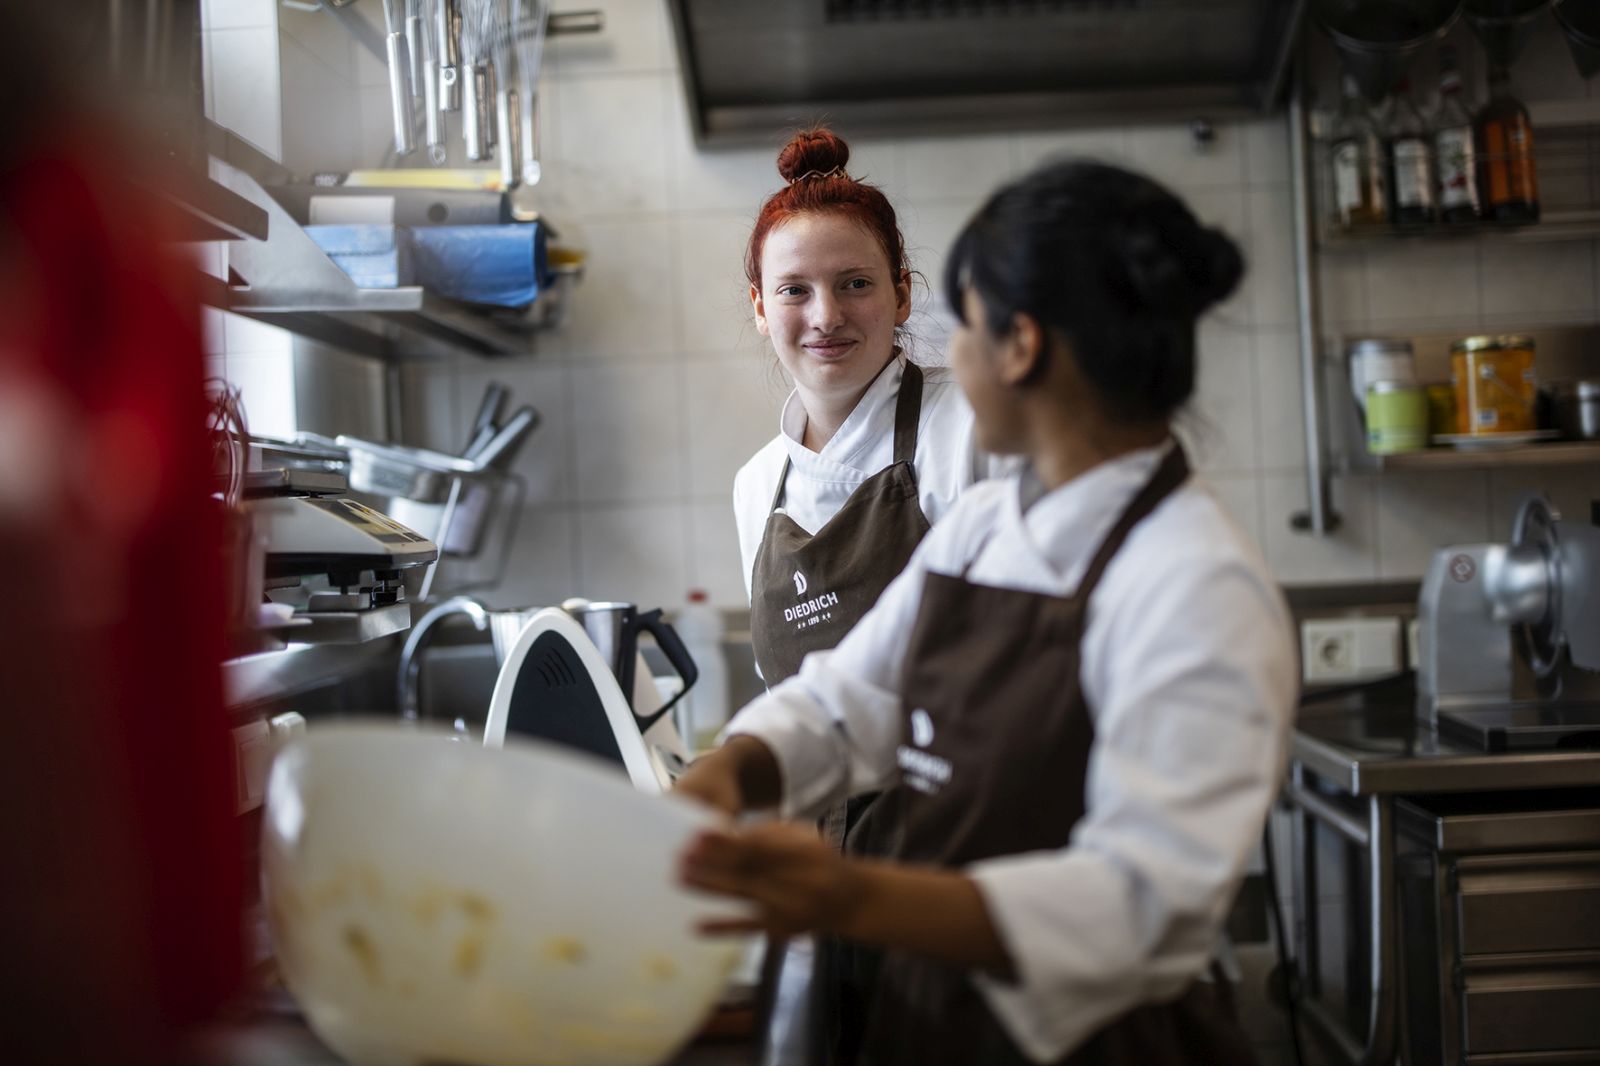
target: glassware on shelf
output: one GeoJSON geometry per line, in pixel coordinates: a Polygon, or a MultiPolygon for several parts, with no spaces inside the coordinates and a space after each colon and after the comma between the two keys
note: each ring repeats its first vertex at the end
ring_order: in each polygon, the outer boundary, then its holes
{"type": "Polygon", "coordinates": [[[1473,223],[1480,218],[1482,208],[1479,184],[1479,169],[1471,107],[1458,67],[1454,49],[1441,49],[1440,105],[1432,123],[1432,136],[1438,180],[1438,215],[1443,222],[1451,224],[1473,223]]]}
{"type": "Polygon", "coordinates": [[[1347,75],[1344,80],[1342,102],[1332,128],[1332,163],[1335,215],[1335,223],[1344,229],[1386,223],[1389,217],[1384,146],[1377,127],[1368,112],[1355,79],[1347,75]]]}
{"type": "Polygon", "coordinates": [[[1408,81],[1402,79],[1386,115],[1383,132],[1389,179],[1390,219],[1396,226],[1421,226],[1431,224],[1435,218],[1434,168],[1432,148],[1426,125],[1412,100],[1408,81]]]}
{"type": "Polygon", "coordinates": [[[1489,78],[1490,97],[1477,121],[1476,140],[1480,158],[1484,218],[1503,223],[1532,223],[1539,219],[1539,210],[1532,130],[1527,110],[1510,92],[1508,70],[1502,66],[1492,67],[1489,78]]]}

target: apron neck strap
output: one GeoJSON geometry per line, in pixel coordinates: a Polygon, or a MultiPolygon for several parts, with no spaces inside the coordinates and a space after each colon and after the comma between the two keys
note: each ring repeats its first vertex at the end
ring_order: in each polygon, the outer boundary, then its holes
{"type": "MultiPolygon", "coordinates": [[[[912,463],[915,454],[924,378],[919,366],[907,360],[904,365],[902,379],[899,384],[896,404],[893,453],[893,463],[912,463]]],[[[792,467],[792,460],[786,457],[768,513],[778,510],[782,503],[787,477],[792,467]]]]}
{"type": "Polygon", "coordinates": [[[904,365],[902,377],[898,390],[895,418],[893,462],[898,463],[912,463],[915,455],[924,378],[920,368],[908,359],[904,365]]]}
{"type": "Polygon", "coordinates": [[[1086,597],[1092,592],[1112,558],[1120,548],[1133,528],[1146,517],[1169,495],[1187,480],[1190,471],[1182,445],[1175,440],[1148,481],[1129,503],[1096,552],[1084,574],[1076,594],[1080,598],[1086,597]]]}

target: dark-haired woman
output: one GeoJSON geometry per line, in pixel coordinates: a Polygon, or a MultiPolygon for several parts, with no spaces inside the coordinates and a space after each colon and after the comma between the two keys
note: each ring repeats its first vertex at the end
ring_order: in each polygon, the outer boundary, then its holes
{"type": "Polygon", "coordinates": [[[1234,288],[1243,269],[1235,246],[1151,180],[1096,163],[1059,163],[999,190],[967,225],[951,254],[945,286],[964,323],[952,340],[951,364],[975,411],[981,445],[1028,460],[1022,474],[974,487],[920,545],[910,565],[846,639],[741,712],[724,746],[695,765],[678,787],[731,812],[767,808],[802,817],[849,794],[878,788],[901,829],[890,862],[844,858],[784,822],[701,836],[683,857],[687,883],[754,901],[762,928],[812,930],[888,949],[873,992],[860,1062],[884,1064],[1108,1063],[1244,1063],[1253,1058],[1211,963],[1222,923],[1281,776],[1296,687],[1296,662],[1283,601],[1256,550],[1188,467],[1170,423],[1193,389],[1195,319],[1234,288]]]}
{"type": "MultiPolygon", "coordinates": [[[[990,473],[994,461],[975,448],[973,414],[947,369],[921,367],[905,358],[901,334],[911,310],[911,272],[894,210],[881,191],[846,174],[849,147],[831,131],[819,128],[797,134],[777,157],[786,185],[764,202],[748,244],[746,267],[755,322],[795,385],[781,415],[780,430],[735,476],[734,501],[743,564],[752,606],[752,638],[757,664],[768,686],[794,676],[806,654],[834,646],[876,601],[930,528],[967,486],[990,473]]],[[[802,940],[789,950],[770,1036],[778,1061],[824,1062],[840,1028],[853,1024],[838,1008],[838,985],[851,983],[860,966],[827,944],[820,949],[815,988],[810,991],[810,946],[802,940]]],[[[875,812],[870,793],[824,812],[825,837],[857,854],[882,853],[895,828],[875,812]]]]}

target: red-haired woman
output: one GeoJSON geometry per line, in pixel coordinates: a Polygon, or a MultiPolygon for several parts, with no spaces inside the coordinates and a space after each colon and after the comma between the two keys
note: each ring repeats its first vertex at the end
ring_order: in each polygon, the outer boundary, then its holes
{"type": "MultiPolygon", "coordinates": [[[[947,369],[921,367],[907,359],[901,335],[911,310],[912,275],[894,210],[881,190],[847,175],[848,145],[828,129],[815,129],[797,134],[778,155],[778,169],[787,184],[764,202],[747,249],[746,269],[754,318],[795,387],[781,414],[780,432],[737,473],[733,492],[742,559],[752,606],[752,636],[757,664],[768,686],[795,675],[805,655],[835,646],[905,565],[922,537],[967,486],[989,475],[992,461],[975,447],[973,413],[947,369]]],[[[824,818],[829,838],[855,852],[879,853],[894,829],[871,811],[873,797],[864,795],[824,818]]],[[[800,1008],[806,961],[803,945],[791,950],[780,995],[800,1008]]],[[[836,982],[848,982],[855,963],[843,959],[819,980],[829,1002],[836,982]]],[[[805,1010],[779,1012],[774,1039],[784,1047],[799,1046],[782,1031],[805,1010]]],[[[835,1010],[816,1020],[825,1034],[840,1022],[835,1010]]]]}

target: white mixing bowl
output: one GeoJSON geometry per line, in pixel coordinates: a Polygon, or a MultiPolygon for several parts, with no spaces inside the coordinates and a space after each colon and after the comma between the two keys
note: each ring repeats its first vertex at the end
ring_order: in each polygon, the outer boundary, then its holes
{"type": "Polygon", "coordinates": [[[696,829],[715,824],[718,816],[689,802],[637,792],[619,770],[563,749],[512,739],[502,750],[452,742],[446,735],[375,723],[314,728],[279,755],[270,774],[262,850],[266,903],[283,976],[315,1032],[340,1054],[360,1064],[460,1063],[472,1066],[625,1065],[660,1063],[684,1044],[713,1006],[741,955],[739,942],[697,938],[696,921],[730,914],[732,905],[689,893],[675,883],[675,858],[696,829]]]}

